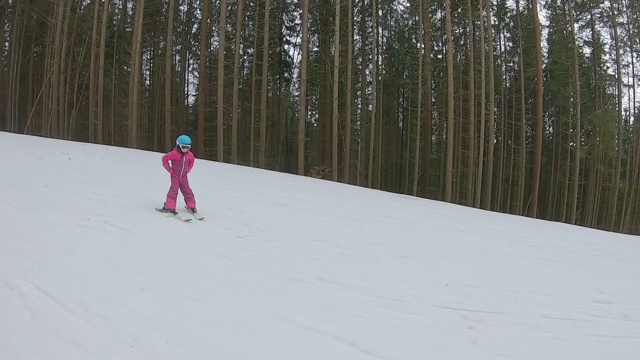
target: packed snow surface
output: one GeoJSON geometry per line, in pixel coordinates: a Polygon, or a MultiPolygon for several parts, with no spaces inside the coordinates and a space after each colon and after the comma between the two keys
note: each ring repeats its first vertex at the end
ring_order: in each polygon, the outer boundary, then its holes
{"type": "MultiPolygon", "coordinates": [[[[189,178],[204,220],[184,223],[153,210],[162,205],[170,182],[159,153],[0,133],[4,156],[0,172],[0,359],[127,359],[272,359],[277,360],[358,359],[637,359],[640,353],[640,238],[509,215],[254,168],[198,160],[189,178]]],[[[178,199],[182,216],[189,216],[178,199]]]]}

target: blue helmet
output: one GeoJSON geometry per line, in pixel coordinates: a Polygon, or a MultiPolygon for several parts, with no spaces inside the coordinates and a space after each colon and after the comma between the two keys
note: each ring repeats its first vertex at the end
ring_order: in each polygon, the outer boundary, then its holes
{"type": "Polygon", "coordinates": [[[191,138],[187,135],[180,135],[177,139],[176,141],[176,145],[192,145],[192,142],[191,138]]]}

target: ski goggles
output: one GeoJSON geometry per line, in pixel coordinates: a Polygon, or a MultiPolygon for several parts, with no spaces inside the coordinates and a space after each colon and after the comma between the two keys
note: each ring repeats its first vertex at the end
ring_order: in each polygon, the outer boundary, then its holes
{"type": "Polygon", "coordinates": [[[190,144],[182,144],[178,146],[181,148],[181,149],[187,151],[185,150],[190,150],[191,146],[190,144]]]}

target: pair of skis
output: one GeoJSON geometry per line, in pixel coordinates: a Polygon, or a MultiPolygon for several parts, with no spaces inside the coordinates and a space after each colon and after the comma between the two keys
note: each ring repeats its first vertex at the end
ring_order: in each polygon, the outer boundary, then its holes
{"type": "Polygon", "coordinates": [[[191,211],[187,208],[185,206],[185,208],[189,214],[191,214],[193,218],[185,218],[176,213],[176,214],[166,212],[162,211],[162,208],[154,208],[158,211],[167,215],[175,218],[183,222],[190,222],[194,219],[201,221],[205,219],[197,213],[195,213],[191,211]]]}

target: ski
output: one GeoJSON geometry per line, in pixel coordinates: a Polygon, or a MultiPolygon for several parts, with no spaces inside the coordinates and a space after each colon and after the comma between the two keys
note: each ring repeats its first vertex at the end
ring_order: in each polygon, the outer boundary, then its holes
{"type": "Polygon", "coordinates": [[[205,218],[201,216],[197,213],[192,212],[190,209],[185,206],[185,209],[196,219],[200,221],[203,221],[204,219],[205,218]]]}
{"type": "Polygon", "coordinates": [[[155,208],[157,211],[167,215],[175,218],[183,222],[191,222],[192,219],[188,218],[184,218],[179,215],[180,214],[176,214],[165,212],[163,212],[161,208],[155,208]]]}

